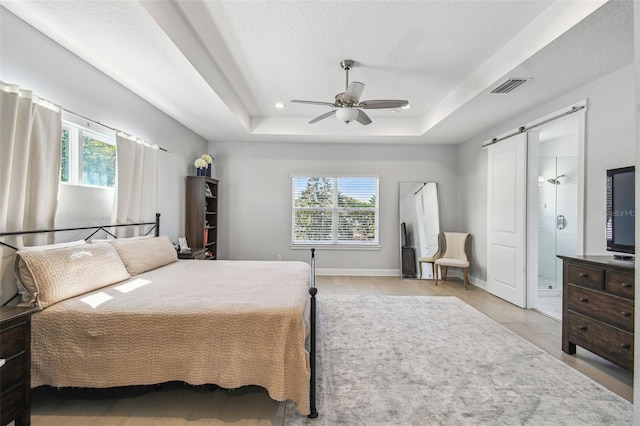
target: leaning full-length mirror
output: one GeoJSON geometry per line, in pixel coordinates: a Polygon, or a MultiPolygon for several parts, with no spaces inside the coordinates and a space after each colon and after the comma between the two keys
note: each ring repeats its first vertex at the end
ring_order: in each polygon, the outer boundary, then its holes
{"type": "Polygon", "coordinates": [[[431,264],[424,264],[421,273],[419,259],[432,256],[438,251],[438,236],[440,232],[438,194],[437,182],[401,182],[399,188],[399,217],[400,221],[399,228],[400,233],[401,273],[401,278],[412,278],[433,279],[431,264]]]}

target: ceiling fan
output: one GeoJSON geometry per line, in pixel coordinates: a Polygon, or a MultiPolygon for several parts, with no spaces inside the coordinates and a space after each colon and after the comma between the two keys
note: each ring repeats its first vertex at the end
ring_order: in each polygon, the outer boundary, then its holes
{"type": "Polygon", "coordinates": [[[408,100],[371,100],[361,101],[359,100],[364,88],[364,83],[354,81],[349,84],[349,71],[356,63],[352,60],[346,59],[340,62],[341,67],[346,73],[346,87],[345,91],[336,95],[334,103],[325,102],[298,100],[291,100],[292,103],[297,103],[315,105],[328,106],[336,109],[315,118],[308,123],[312,124],[331,116],[334,115],[341,121],[347,124],[354,120],[364,125],[369,125],[372,121],[362,109],[408,108],[409,104],[408,100]]]}

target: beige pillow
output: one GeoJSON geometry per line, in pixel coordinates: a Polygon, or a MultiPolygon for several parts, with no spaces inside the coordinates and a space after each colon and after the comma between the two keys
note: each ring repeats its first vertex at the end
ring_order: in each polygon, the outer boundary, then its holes
{"type": "Polygon", "coordinates": [[[158,237],[146,239],[127,239],[121,240],[117,239],[109,241],[116,249],[128,271],[132,275],[136,275],[177,261],[177,254],[173,245],[167,236],[158,237]]]}
{"type": "Polygon", "coordinates": [[[40,251],[18,251],[17,254],[24,262],[33,279],[34,293],[37,304],[43,308],[63,300],[89,292],[129,278],[130,276],[113,246],[103,243],[40,251]]]}
{"type": "Polygon", "coordinates": [[[86,244],[86,241],[83,239],[75,241],[58,243],[45,245],[31,246],[26,246],[19,249],[22,251],[42,251],[61,248],[69,247],[86,244]]]}
{"type": "Polygon", "coordinates": [[[91,240],[91,244],[92,243],[113,242],[117,240],[119,241],[128,240],[146,239],[150,238],[154,238],[154,235],[146,235],[142,236],[129,237],[117,238],[113,237],[109,238],[95,238],[91,240]]]}
{"type": "MultiPolygon", "coordinates": [[[[27,268],[26,265],[20,256],[15,256],[14,271],[17,281],[18,290],[22,298],[22,302],[31,305],[35,305],[35,285],[33,282],[33,278],[27,268]]],[[[36,246],[22,247],[20,251],[42,251],[81,245],[85,245],[86,241],[83,239],[76,241],[68,242],[36,246]]]]}

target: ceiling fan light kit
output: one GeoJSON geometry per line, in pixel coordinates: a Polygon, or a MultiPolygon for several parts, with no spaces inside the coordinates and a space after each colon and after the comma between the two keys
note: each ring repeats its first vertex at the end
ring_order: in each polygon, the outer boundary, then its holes
{"type": "Polygon", "coordinates": [[[410,104],[407,100],[377,100],[359,101],[360,97],[364,89],[364,84],[356,81],[349,83],[349,70],[354,66],[355,61],[349,59],[345,59],[339,63],[346,74],[346,86],[345,91],[336,95],[334,103],[325,102],[298,100],[291,100],[292,103],[296,103],[326,106],[338,108],[311,120],[309,124],[315,123],[334,114],[341,121],[347,124],[354,120],[364,125],[369,125],[372,121],[362,109],[408,108],[410,104]]]}
{"type": "Polygon", "coordinates": [[[348,107],[344,107],[339,109],[336,111],[336,116],[339,120],[348,124],[352,121],[355,120],[358,115],[358,111],[356,109],[348,107]]]}

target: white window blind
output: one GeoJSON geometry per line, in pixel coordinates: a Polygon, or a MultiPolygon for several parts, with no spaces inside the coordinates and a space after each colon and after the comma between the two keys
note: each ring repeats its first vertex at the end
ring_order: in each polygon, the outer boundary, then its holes
{"type": "Polygon", "coordinates": [[[292,176],[292,245],[356,245],[373,246],[378,245],[379,195],[379,178],[375,176],[297,176],[292,176]]]}

